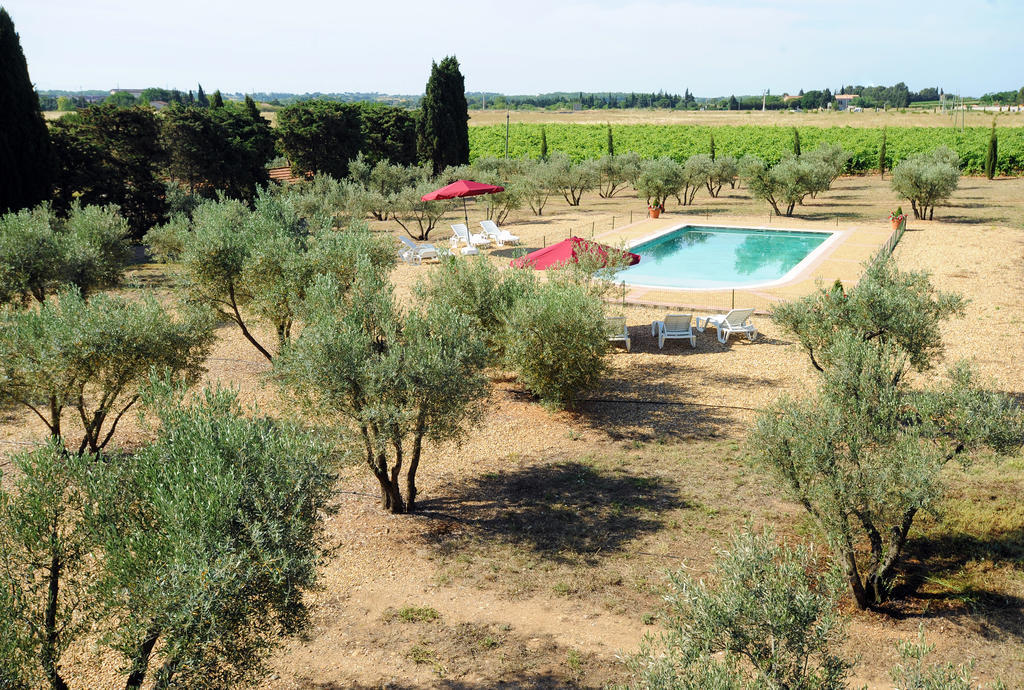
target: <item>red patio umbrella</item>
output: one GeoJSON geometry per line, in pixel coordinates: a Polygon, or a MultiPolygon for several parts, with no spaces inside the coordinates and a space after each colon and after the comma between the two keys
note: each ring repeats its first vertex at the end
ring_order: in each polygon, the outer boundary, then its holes
{"type": "Polygon", "coordinates": [[[493,185],[467,180],[459,180],[422,196],[421,200],[425,201],[444,200],[459,198],[463,198],[465,220],[468,226],[468,214],[465,203],[465,197],[502,192],[504,187],[497,185],[493,185]]]}
{"type": "Polygon", "coordinates": [[[607,259],[610,252],[613,256],[617,253],[627,257],[629,266],[640,262],[640,256],[631,252],[626,252],[578,237],[571,237],[560,242],[542,249],[536,250],[511,261],[509,265],[519,268],[531,267],[536,270],[543,270],[576,261],[579,254],[594,252],[607,259]]]}

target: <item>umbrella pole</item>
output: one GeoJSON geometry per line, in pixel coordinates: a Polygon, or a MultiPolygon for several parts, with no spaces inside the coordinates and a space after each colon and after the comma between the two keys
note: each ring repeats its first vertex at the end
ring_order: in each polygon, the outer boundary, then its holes
{"type": "Polygon", "coordinates": [[[468,212],[466,206],[466,200],[464,196],[463,198],[464,212],[465,221],[468,228],[468,212]]]}

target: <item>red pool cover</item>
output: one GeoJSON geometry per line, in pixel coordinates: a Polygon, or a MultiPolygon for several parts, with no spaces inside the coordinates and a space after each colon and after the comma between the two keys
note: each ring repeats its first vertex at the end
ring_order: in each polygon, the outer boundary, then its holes
{"type": "Polygon", "coordinates": [[[578,255],[583,253],[594,252],[607,259],[609,253],[616,254],[628,255],[628,264],[632,265],[640,262],[640,256],[630,252],[626,252],[578,237],[570,237],[562,242],[534,251],[510,262],[511,266],[519,268],[530,267],[536,270],[543,270],[576,261],[578,255]]]}

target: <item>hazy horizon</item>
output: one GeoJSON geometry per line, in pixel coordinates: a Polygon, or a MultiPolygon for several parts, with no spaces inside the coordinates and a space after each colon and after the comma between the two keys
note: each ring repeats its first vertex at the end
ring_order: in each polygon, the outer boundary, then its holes
{"type": "Polygon", "coordinates": [[[933,85],[951,93],[977,94],[1019,88],[1024,79],[1017,68],[1024,55],[1016,30],[1024,24],[1024,4],[993,0],[976,3],[835,0],[826,4],[793,0],[723,0],[712,6],[686,1],[583,0],[555,5],[528,0],[512,8],[502,5],[467,11],[466,5],[444,1],[427,6],[405,0],[378,5],[353,5],[300,0],[284,7],[269,0],[253,0],[242,8],[192,0],[156,5],[120,0],[15,0],[2,3],[15,22],[34,83],[39,90],[92,90],[157,87],[233,92],[421,94],[432,62],[451,54],[458,56],[468,91],[524,95],[565,91],[685,92],[704,97],[787,92],[854,85],[890,85],[903,80],[913,92],[933,85]]]}

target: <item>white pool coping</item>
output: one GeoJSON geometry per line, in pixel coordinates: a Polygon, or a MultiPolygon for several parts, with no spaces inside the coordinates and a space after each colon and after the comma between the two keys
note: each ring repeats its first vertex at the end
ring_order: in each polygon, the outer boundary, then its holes
{"type": "Polygon", "coordinates": [[[727,285],[712,287],[692,287],[672,286],[616,281],[631,287],[658,290],[677,290],[710,292],[728,290],[746,290],[772,288],[790,284],[804,278],[804,274],[847,235],[849,231],[843,231],[787,228],[758,226],[700,225],[689,222],[667,228],[629,242],[627,246],[631,249],[644,243],[652,241],[670,233],[676,232],[684,228],[718,228],[734,230],[749,230],[775,232],[814,233],[828,235],[829,237],[780,278],[768,282],[739,285],[727,285]]]}

